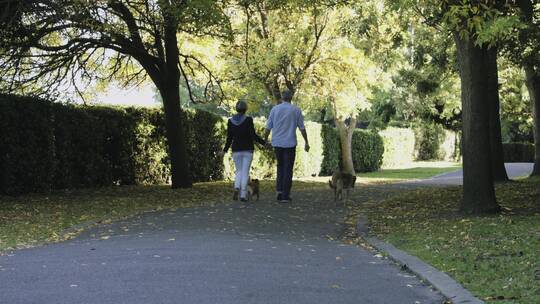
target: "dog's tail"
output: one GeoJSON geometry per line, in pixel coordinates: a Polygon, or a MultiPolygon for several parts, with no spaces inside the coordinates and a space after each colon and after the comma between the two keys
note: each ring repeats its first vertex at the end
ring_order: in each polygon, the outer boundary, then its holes
{"type": "Polygon", "coordinates": [[[335,187],[337,186],[333,185],[331,180],[327,181],[329,182],[329,186],[331,189],[335,189],[335,187]]]}

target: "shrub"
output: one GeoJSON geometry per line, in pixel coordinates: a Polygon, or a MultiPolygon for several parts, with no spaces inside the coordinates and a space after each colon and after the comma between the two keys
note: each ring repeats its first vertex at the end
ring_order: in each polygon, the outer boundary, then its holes
{"type": "Polygon", "coordinates": [[[415,138],[415,152],[417,160],[440,160],[444,158],[444,152],[440,149],[442,144],[445,140],[445,132],[444,128],[440,125],[433,123],[420,123],[414,128],[415,138]]]}
{"type": "Polygon", "coordinates": [[[226,125],[222,118],[209,112],[201,111],[186,111],[187,117],[185,121],[187,135],[186,137],[190,169],[193,181],[206,181],[219,180],[223,179],[223,173],[224,165],[217,153],[223,148],[226,137],[226,125]]]}
{"type": "Polygon", "coordinates": [[[449,161],[459,161],[461,157],[460,140],[460,133],[448,130],[445,130],[445,136],[443,141],[440,147],[440,155],[442,160],[449,161]]]}
{"type": "Polygon", "coordinates": [[[320,175],[331,175],[334,170],[341,168],[341,149],[339,135],[337,129],[325,124],[321,127],[322,149],[322,155],[323,159],[321,164],[321,168],[320,175]]]}
{"type": "Polygon", "coordinates": [[[534,162],[535,149],[533,144],[529,143],[504,143],[503,148],[504,158],[505,162],[534,162]]]}
{"type": "Polygon", "coordinates": [[[368,172],[377,171],[381,167],[383,159],[384,149],[383,140],[380,135],[374,132],[362,130],[355,130],[353,134],[352,145],[352,155],[355,172],[368,172]]]}
{"type": "Polygon", "coordinates": [[[391,127],[378,133],[382,137],[384,145],[384,150],[382,168],[393,168],[403,166],[411,163],[414,159],[415,136],[413,131],[411,129],[397,128],[391,127]]]}
{"type": "Polygon", "coordinates": [[[308,139],[310,146],[310,151],[305,153],[304,146],[304,140],[299,131],[297,131],[298,144],[296,151],[296,158],[293,175],[299,177],[303,177],[316,176],[320,174],[324,157],[323,154],[324,149],[323,144],[323,139],[321,136],[322,129],[321,124],[313,122],[305,122],[305,126],[307,131],[308,139]]]}
{"type": "MultiPolygon", "coordinates": [[[[53,103],[26,97],[0,96],[0,194],[17,194],[71,188],[116,185],[141,184],[162,184],[170,181],[170,162],[167,151],[165,121],[162,111],[157,109],[102,107],[91,107],[53,103]]],[[[221,160],[218,153],[223,147],[226,136],[226,119],[206,111],[184,111],[185,132],[189,164],[194,182],[234,178],[234,165],[230,155],[221,160]]],[[[304,150],[304,143],[299,131],[294,176],[301,177],[331,173],[340,166],[340,148],[338,132],[332,127],[311,122],[306,123],[311,149],[307,154],[304,150]]],[[[353,136],[353,152],[354,164],[357,171],[371,171],[380,168],[383,151],[382,139],[374,133],[356,130],[353,136]]],[[[258,178],[274,178],[276,173],[276,162],[273,150],[256,147],[251,175],[258,178]]],[[[265,119],[254,119],[258,134],[263,135],[265,119]]]]}
{"type": "Polygon", "coordinates": [[[156,109],[132,108],[125,109],[131,116],[135,123],[133,127],[134,140],[132,162],[134,180],[135,184],[164,184],[170,181],[170,165],[165,134],[165,127],[164,116],[160,110],[156,109]]]}
{"type": "Polygon", "coordinates": [[[43,100],[9,95],[0,95],[0,194],[19,194],[27,192],[34,192],[49,191],[52,186],[52,176],[50,172],[54,170],[54,141],[51,103],[43,100]]]}

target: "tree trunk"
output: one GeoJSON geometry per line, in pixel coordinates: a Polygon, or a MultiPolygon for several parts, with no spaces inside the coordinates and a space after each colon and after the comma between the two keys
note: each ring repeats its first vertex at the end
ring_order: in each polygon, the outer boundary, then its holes
{"type": "Polygon", "coordinates": [[[165,58],[162,68],[163,73],[162,84],[159,88],[163,101],[166,123],[167,140],[169,149],[169,155],[171,163],[172,188],[187,188],[192,186],[192,181],[187,152],[185,133],[181,113],[179,86],[180,81],[179,56],[178,43],[176,33],[176,22],[167,15],[165,19],[167,20],[164,32],[165,58]]]}
{"type": "Polygon", "coordinates": [[[160,91],[162,97],[166,122],[166,134],[169,151],[169,156],[171,164],[171,168],[172,188],[187,188],[192,186],[191,173],[189,167],[189,161],[187,153],[185,133],[180,105],[179,86],[175,86],[170,84],[165,86],[160,91]]]}
{"type": "Polygon", "coordinates": [[[531,101],[533,110],[533,123],[535,151],[534,168],[531,176],[540,176],[540,73],[535,71],[534,67],[525,65],[526,81],[527,86],[531,101]]]}
{"type": "Polygon", "coordinates": [[[475,214],[499,211],[500,207],[496,202],[491,164],[490,149],[489,106],[487,75],[488,70],[485,64],[488,51],[486,47],[479,47],[475,46],[472,38],[463,39],[456,33],[455,38],[458,54],[461,83],[461,93],[463,116],[463,194],[460,208],[462,212],[475,214]]]}
{"type": "Polygon", "coordinates": [[[342,159],[342,172],[351,174],[355,175],[354,163],[352,156],[352,137],[356,123],[356,119],[352,119],[348,127],[343,120],[336,119],[336,125],[338,129],[340,138],[341,149],[342,159]]]}
{"type": "Polygon", "coordinates": [[[498,78],[497,55],[497,48],[492,47],[488,50],[485,58],[486,62],[487,76],[487,91],[489,118],[490,140],[492,171],[494,181],[508,181],[508,176],[505,167],[501,132],[500,109],[499,89],[498,78]]]}

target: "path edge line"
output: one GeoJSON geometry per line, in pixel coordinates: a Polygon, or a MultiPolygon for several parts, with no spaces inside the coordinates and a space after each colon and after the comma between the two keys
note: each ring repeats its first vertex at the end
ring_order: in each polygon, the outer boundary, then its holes
{"type": "Polygon", "coordinates": [[[367,225],[368,220],[366,216],[361,215],[358,220],[356,229],[359,236],[365,239],[366,242],[377,250],[386,253],[390,259],[400,265],[405,269],[416,275],[430,284],[454,304],[485,304],[483,301],[475,297],[459,283],[445,273],[426,263],[415,256],[410,255],[388,243],[381,240],[376,237],[369,235],[369,229],[367,225]]]}

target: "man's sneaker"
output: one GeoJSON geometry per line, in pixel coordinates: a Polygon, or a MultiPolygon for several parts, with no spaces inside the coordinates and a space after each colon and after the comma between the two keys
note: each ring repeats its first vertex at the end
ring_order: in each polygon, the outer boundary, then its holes
{"type": "Polygon", "coordinates": [[[236,200],[234,201],[238,200],[239,193],[239,189],[235,188],[233,195],[233,200],[236,200]]]}
{"type": "Polygon", "coordinates": [[[292,202],[293,201],[289,198],[290,199],[283,199],[279,200],[279,203],[286,204],[288,204],[292,202]]]}
{"type": "Polygon", "coordinates": [[[249,201],[245,198],[240,198],[240,201],[242,202],[246,202],[249,201]]]}
{"type": "Polygon", "coordinates": [[[279,201],[283,200],[282,193],[280,193],[278,192],[276,200],[279,201]]]}

